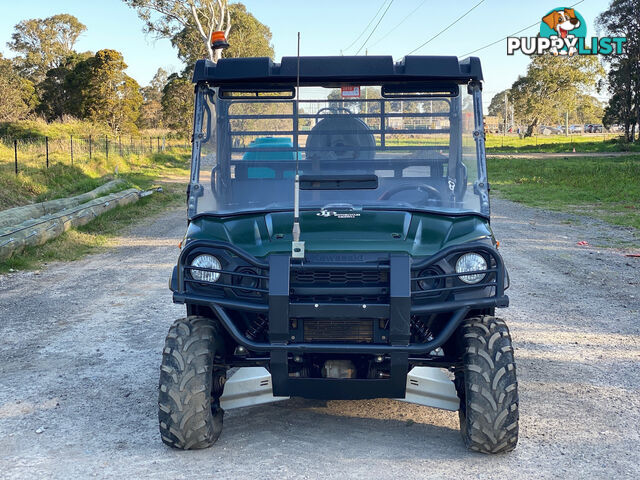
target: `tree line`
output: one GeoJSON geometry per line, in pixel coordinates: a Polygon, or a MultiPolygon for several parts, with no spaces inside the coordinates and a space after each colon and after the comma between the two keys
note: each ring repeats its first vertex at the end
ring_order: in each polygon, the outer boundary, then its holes
{"type": "MultiPolygon", "coordinates": [[[[42,19],[27,19],[18,23],[7,45],[17,55],[11,59],[0,57],[0,123],[40,117],[50,122],[72,117],[108,126],[116,134],[136,133],[138,129],[167,128],[186,133],[190,131],[193,112],[193,86],[191,82],[192,69],[195,61],[208,56],[207,45],[200,34],[202,24],[195,15],[184,15],[181,22],[172,21],[175,17],[157,18],[149,14],[149,2],[124,1],[137,9],[149,32],[169,39],[178,52],[178,56],[187,66],[182,72],[170,74],[159,67],[149,85],[142,87],[126,73],[127,66],[121,53],[115,50],[105,49],[94,52],[78,52],[75,48],[78,38],[88,29],[75,17],[68,14],[60,14],[42,19]]],[[[233,57],[274,56],[269,28],[260,22],[240,3],[217,2],[210,2],[223,5],[230,47],[221,55],[233,57]]]]}

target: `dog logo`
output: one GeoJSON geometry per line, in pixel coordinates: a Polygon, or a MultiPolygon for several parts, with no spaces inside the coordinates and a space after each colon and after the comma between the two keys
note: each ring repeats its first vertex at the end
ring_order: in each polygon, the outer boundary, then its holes
{"type": "Polygon", "coordinates": [[[548,53],[567,56],[582,55],[603,55],[622,54],[627,41],[627,37],[594,37],[587,39],[587,25],[585,20],[579,12],[572,8],[564,7],[558,7],[544,15],[541,20],[539,34],[534,37],[507,37],[507,55],[513,55],[517,50],[526,55],[542,55],[548,53]]]}
{"type": "Polygon", "coordinates": [[[562,54],[572,56],[578,52],[577,45],[578,38],[586,38],[586,23],[582,17],[575,9],[569,8],[558,8],[551,11],[542,18],[540,29],[540,36],[552,39],[562,39],[564,46],[560,49],[555,45],[550,48],[550,52],[555,55],[562,54]]]}

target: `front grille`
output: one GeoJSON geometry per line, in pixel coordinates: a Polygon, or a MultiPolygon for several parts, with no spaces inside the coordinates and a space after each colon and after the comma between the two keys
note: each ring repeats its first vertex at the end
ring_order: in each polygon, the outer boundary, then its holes
{"type": "Polygon", "coordinates": [[[317,284],[364,286],[374,284],[379,284],[388,282],[388,276],[387,272],[377,271],[371,270],[367,271],[341,270],[293,270],[291,276],[291,283],[307,285],[317,284]]]}
{"type": "Polygon", "coordinates": [[[304,341],[312,343],[316,342],[373,343],[373,331],[374,319],[322,319],[308,318],[302,320],[304,329],[304,341]]]}
{"type": "Polygon", "coordinates": [[[376,304],[388,302],[388,296],[382,295],[339,295],[290,295],[290,301],[294,303],[355,303],[376,304]]]}

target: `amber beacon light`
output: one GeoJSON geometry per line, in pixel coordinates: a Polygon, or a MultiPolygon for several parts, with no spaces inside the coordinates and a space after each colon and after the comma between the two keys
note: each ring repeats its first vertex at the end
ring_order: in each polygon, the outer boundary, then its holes
{"type": "Polygon", "coordinates": [[[225,49],[229,47],[229,44],[226,39],[223,31],[214,31],[211,36],[211,43],[213,49],[225,49]]]}

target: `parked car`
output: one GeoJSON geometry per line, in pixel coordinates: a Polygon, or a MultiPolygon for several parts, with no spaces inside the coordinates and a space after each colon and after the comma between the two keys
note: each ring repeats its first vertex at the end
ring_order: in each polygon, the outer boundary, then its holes
{"type": "Polygon", "coordinates": [[[542,135],[559,135],[564,133],[563,129],[553,126],[540,126],[539,131],[542,135]]]}

